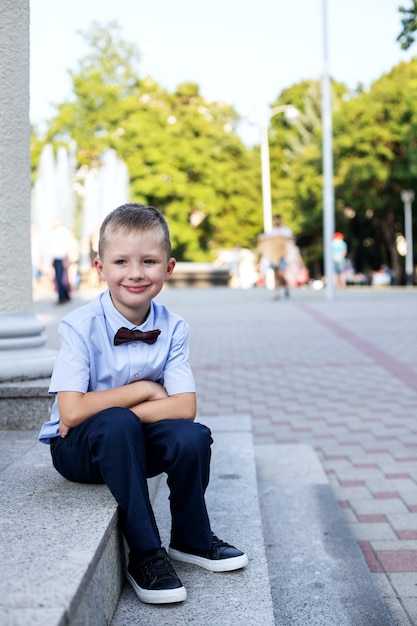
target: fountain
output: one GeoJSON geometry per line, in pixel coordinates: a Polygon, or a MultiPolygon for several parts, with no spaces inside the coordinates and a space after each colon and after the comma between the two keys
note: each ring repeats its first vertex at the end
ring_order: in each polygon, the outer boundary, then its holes
{"type": "Polygon", "coordinates": [[[38,171],[38,175],[33,188],[32,199],[32,222],[36,227],[39,239],[39,244],[42,251],[42,270],[49,270],[51,265],[50,242],[54,222],[60,222],[72,231],[74,224],[75,196],[73,183],[74,175],[70,162],[67,149],[63,147],[58,148],[56,161],[54,154],[52,144],[46,144],[41,152],[38,171]]]}
{"type": "Polygon", "coordinates": [[[83,214],[82,237],[93,237],[101,223],[108,213],[116,207],[129,201],[129,176],[127,167],[123,161],[119,158],[113,149],[107,149],[100,158],[100,167],[88,169],[84,175],[83,196],[83,214]]]}
{"type": "Polygon", "coordinates": [[[97,250],[98,230],[103,220],[111,210],[129,201],[129,173],[126,165],[117,155],[113,149],[106,149],[100,157],[100,167],[88,169],[84,175],[84,182],[82,190],[83,198],[83,214],[81,238],[81,256],[80,265],[83,272],[91,268],[91,258],[97,250]]]}
{"type": "Polygon", "coordinates": [[[51,265],[50,240],[54,222],[58,221],[73,232],[75,224],[75,209],[79,201],[82,214],[81,219],[80,232],[76,234],[81,243],[81,265],[85,268],[91,268],[90,257],[91,240],[96,236],[99,227],[105,216],[113,209],[129,200],[129,177],[127,167],[112,148],[105,150],[100,158],[100,167],[88,169],[84,167],[75,172],[75,143],[70,141],[69,150],[62,146],[58,148],[56,158],[51,144],[46,144],[41,153],[37,178],[33,188],[32,199],[32,221],[36,228],[42,252],[42,269],[48,271],[51,265]]]}

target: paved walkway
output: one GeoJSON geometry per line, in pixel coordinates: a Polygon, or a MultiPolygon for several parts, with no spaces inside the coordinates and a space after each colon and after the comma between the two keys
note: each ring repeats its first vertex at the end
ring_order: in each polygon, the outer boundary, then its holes
{"type": "MultiPolygon", "coordinates": [[[[417,623],[417,290],[397,288],[386,289],[354,288],[336,292],[334,301],[327,301],[324,293],[306,289],[295,290],[289,300],[274,301],[268,290],[192,289],[167,288],[158,299],[186,318],[190,325],[191,360],[197,381],[200,416],[251,413],[253,420],[255,443],[306,443],[314,446],[378,585],[397,624],[403,626],[417,623]]],[[[35,294],[35,313],[47,325],[49,347],[58,347],[56,328],[58,318],[93,295],[93,291],[80,291],[71,303],[56,307],[53,294],[35,294]]]]}

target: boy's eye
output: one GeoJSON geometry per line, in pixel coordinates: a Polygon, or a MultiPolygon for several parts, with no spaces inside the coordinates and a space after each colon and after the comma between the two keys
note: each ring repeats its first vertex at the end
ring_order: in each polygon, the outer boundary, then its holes
{"type": "Polygon", "coordinates": [[[119,259],[115,261],[115,264],[120,265],[122,265],[126,263],[127,262],[123,259],[119,259]]]}
{"type": "Polygon", "coordinates": [[[156,261],[152,259],[146,259],[145,261],[144,259],[144,264],[148,264],[151,265],[155,263],[156,261]]]}

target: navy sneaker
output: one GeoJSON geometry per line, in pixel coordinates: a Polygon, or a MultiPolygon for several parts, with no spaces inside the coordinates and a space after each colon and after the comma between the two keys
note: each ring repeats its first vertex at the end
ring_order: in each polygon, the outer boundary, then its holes
{"type": "Polygon", "coordinates": [[[219,539],[213,534],[212,547],[208,550],[199,550],[177,542],[171,542],[168,551],[169,556],[175,560],[196,565],[213,572],[223,572],[236,570],[244,567],[248,564],[248,559],[247,555],[233,546],[219,539]]]}
{"type": "Polygon", "coordinates": [[[159,604],[181,602],[186,599],[186,591],[176,573],[168,558],[165,549],[161,548],[149,557],[139,562],[129,563],[126,575],[138,598],[144,603],[159,604]]]}

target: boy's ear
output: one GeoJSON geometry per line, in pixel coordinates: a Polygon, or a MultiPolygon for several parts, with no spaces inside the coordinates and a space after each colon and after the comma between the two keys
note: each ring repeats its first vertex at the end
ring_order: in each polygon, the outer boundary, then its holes
{"type": "Polygon", "coordinates": [[[101,280],[106,281],[106,278],[105,278],[103,266],[99,257],[96,257],[94,260],[94,267],[95,267],[99,277],[101,280]]]}
{"type": "Polygon", "coordinates": [[[172,257],[168,260],[167,269],[167,270],[165,278],[165,282],[169,280],[171,277],[174,270],[176,264],[176,260],[172,257]]]}

